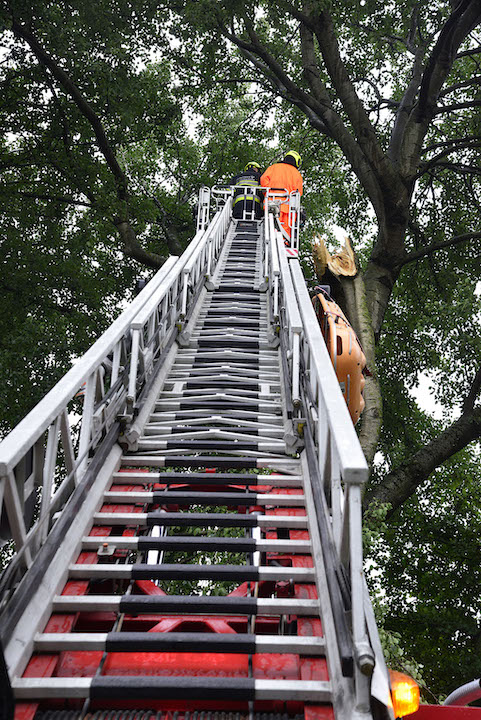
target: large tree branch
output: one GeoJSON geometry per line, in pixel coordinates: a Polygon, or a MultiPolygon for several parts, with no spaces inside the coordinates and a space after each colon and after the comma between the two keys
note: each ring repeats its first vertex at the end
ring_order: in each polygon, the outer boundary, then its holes
{"type": "Polygon", "coordinates": [[[455,138],[451,138],[447,140],[437,142],[425,147],[423,150],[423,155],[434,150],[441,148],[449,148],[449,153],[459,148],[468,147],[473,142],[481,141],[481,135],[471,135],[455,138]]]}
{"type": "Polygon", "coordinates": [[[218,21],[218,26],[220,33],[238,47],[249,61],[262,73],[281,96],[296,105],[304,112],[315,127],[322,132],[329,135],[329,131],[322,117],[322,108],[319,102],[305,92],[295,83],[291,79],[279,63],[267,50],[262,44],[256,34],[252,25],[249,20],[245,19],[250,41],[248,42],[227,29],[219,16],[218,21]]]}
{"type": "Polygon", "coordinates": [[[419,100],[415,112],[417,123],[425,119],[430,121],[435,110],[439,93],[456,57],[457,52],[461,44],[469,33],[481,20],[481,7],[478,0],[460,0],[455,6],[441,31],[426,68],[420,88],[419,100]]]}
{"type": "MultiPolygon", "coordinates": [[[[428,478],[433,471],[469,444],[481,437],[481,407],[469,407],[453,424],[414,454],[402,465],[388,473],[380,484],[367,491],[364,503],[365,509],[373,502],[388,503],[391,507],[388,513],[388,517],[394,513],[428,478]]],[[[478,371],[476,378],[478,387],[475,395],[479,394],[480,379],[478,371]]]]}
{"type": "Polygon", "coordinates": [[[476,47],[478,48],[475,48],[460,52],[456,55],[456,60],[466,57],[471,57],[477,55],[481,53],[481,47],[476,47]]]}
{"type": "Polygon", "coordinates": [[[47,68],[64,90],[71,98],[91,126],[96,138],[98,146],[114,178],[117,190],[117,195],[123,206],[122,216],[114,218],[113,222],[119,233],[123,244],[123,252],[128,256],[149,267],[158,268],[164,262],[165,258],[145,250],[140,246],[133,228],[128,219],[128,179],[119,164],[114,150],[110,144],[100,118],[68,75],[42,46],[29,30],[12,18],[12,30],[16,36],[27,43],[41,65],[47,68]]]}
{"type": "Polygon", "coordinates": [[[418,100],[411,113],[403,134],[403,138],[400,167],[404,177],[412,178],[416,171],[424,139],[429,126],[435,114],[440,91],[451,69],[460,45],[471,31],[481,20],[481,8],[479,0],[460,0],[456,5],[441,30],[428,61],[421,81],[418,100]]]}
{"type": "Polygon", "coordinates": [[[472,101],[462,102],[444,106],[440,106],[436,109],[434,115],[438,116],[442,114],[449,114],[459,110],[468,109],[481,106],[481,100],[474,100],[472,101]]]}
{"type": "MultiPolygon", "coordinates": [[[[481,147],[481,138],[466,138],[465,142],[461,140],[450,144],[445,144],[445,149],[441,152],[434,156],[427,162],[421,164],[419,171],[416,175],[416,179],[417,179],[433,168],[436,167],[442,166],[441,161],[452,153],[464,149],[475,149],[481,147]]],[[[473,167],[473,171],[476,172],[476,168],[473,167]]],[[[430,149],[434,149],[433,145],[430,149]]],[[[440,147],[441,143],[437,145],[440,147]]]]}
{"type": "Polygon", "coordinates": [[[323,10],[315,15],[311,14],[311,21],[327,71],[352,127],[356,141],[366,161],[372,169],[382,194],[390,204],[396,205],[399,198],[405,197],[406,188],[380,145],[374,129],[370,121],[364,106],[356,91],[342,59],[332,20],[327,10],[323,10]]]}
{"type": "MultiPolygon", "coordinates": [[[[466,165],[461,163],[447,162],[438,161],[430,166],[431,170],[435,169],[450,170],[457,174],[462,175],[468,175],[481,176],[481,168],[476,166],[470,165],[466,165]]],[[[420,175],[425,174],[425,169],[419,174],[420,175]]]]}
{"type": "Polygon", "coordinates": [[[101,121],[97,114],[68,75],[41,45],[29,30],[13,19],[12,24],[12,29],[15,35],[27,42],[33,52],[41,64],[47,67],[65,91],[72,99],[82,114],[89,122],[94,132],[98,146],[104,157],[115,179],[120,200],[125,200],[128,192],[128,181],[116,158],[115,153],[108,140],[101,121]]]}
{"type": "Polygon", "coordinates": [[[421,43],[415,52],[411,73],[411,78],[397,111],[389,145],[388,154],[394,164],[398,165],[400,159],[404,133],[420,84],[424,67],[424,62],[425,44],[421,43]]]}
{"type": "Polygon", "coordinates": [[[443,249],[466,242],[473,239],[477,239],[481,238],[481,232],[474,232],[472,233],[467,233],[453,237],[442,242],[432,244],[421,248],[406,255],[398,267],[398,269],[409,263],[414,262],[432,254],[437,251],[443,249]]]}
{"type": "Polygon", "coordinates": [[[123,251],[127,256],[136,260],[145,266],[157,269],[165,262],[166,258],[154,253],[149,252],[142,248],[138,242],[134,231],[131,226],[127,221],[120,219],[115,219],[114,224],[119,233],[123,243],[123,251]]]}
{"type": "Polygon", "coordinates": [[[460,89],[470,88],[474,85],[481,85],[481,76],[479,75],[477,76],[473,76],[468,80],[461,82],[457,83],[446,88],[439,93],[439,98],[444,97],[449,94],[460,89]]]}

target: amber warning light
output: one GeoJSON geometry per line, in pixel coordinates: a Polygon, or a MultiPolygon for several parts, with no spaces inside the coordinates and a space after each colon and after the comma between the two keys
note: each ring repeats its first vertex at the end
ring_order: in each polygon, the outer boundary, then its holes
{"type": "Polygon", "coordinates": [[[395,718],[401,718],[417,711],[419,707],[419,700],[420,696],[418,684],[409,676],[399,672],[390,670],[389,672],[390,678],[394,714],[395,718]]]}

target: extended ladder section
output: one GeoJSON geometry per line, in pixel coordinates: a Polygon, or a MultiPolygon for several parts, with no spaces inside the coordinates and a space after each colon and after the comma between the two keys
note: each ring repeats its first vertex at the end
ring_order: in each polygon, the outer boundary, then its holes
{"type": "Polygon", "coordinates": [[[0,717],[21,720],[113,719],[205,720],[390,718],[389,685],[362,570],[361,490],[368,471],[314,314],[295,248],[287,248],[275,213],[277,193],[266,192],[264,219],[231,219],[232,191],[202,189],[197,234],[181,258],[170,258],[119,318],[0,446],[2,532],[13,557],[1,578],[0,628],[4,659],[0,672],[0,717]],[[218,206],[209,221],[212,200],[218,206]]]}

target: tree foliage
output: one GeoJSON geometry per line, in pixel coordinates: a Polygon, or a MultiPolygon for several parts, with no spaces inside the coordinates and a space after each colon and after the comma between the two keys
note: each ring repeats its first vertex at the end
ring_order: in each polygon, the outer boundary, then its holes
{"type": "Polygon", "coordinates": [[[279,157],[282,148],[295,147],[303,155],[309,223],[304,247],[314,229],[332,238],[333,223],[347,229],[356,251],[360,273],[337,284],[338,298],[361,337],[372,375],[366,382],[366,408],[359,436],[373,470],[365,508],[386,507],[387,520],[370,546],[381,572],[383,609],[387,632],[400,632],[436,695],[465,680],[477,649],[481,600],[477,582],[479,438],[481,433],[480,228],[480,5],[476,0],[388,3],[363,0],[337,4],[326,0],[233,0],[99,1],[94,8],[79,0],[61,4],[13,0],[2,3],[3,53],[0,67],[2,144],[0,150],[2,292],[6,310],[2,315],[0,358],[7,422],[14,423],[112,317],[122,297],[129,292],[137,268],[157,268],[169,253],[179,253],[192,231],[192,205],[199,185],[226,180],[251,158],[265,164],[279,157]],[[437,420],[421,408],[413,393],[421,375],[430,377],[441,414],[437,420]],[[454,668],[449,653],[459,659],[454,668]]]}

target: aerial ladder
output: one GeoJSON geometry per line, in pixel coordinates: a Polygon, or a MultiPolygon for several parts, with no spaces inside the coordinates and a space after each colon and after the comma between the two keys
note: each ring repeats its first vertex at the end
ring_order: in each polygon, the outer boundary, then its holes
{"type": "Polygon", "coordinates": [[[266,190],[264,217],[232,219],[232,187],[200,190],[196,234],[181,257],[171,257],[98,340],[0,445],[0,529],[10,561],[0,579],[0,718],[20,720],[306,720],[375,720],[393,717],[388,675],[363,574],[361,492],[369,472],[320,330],[298,258],[299,196],[290,195],[291,244],[287,248],[276,211],[286,191],[266,190]]]}

